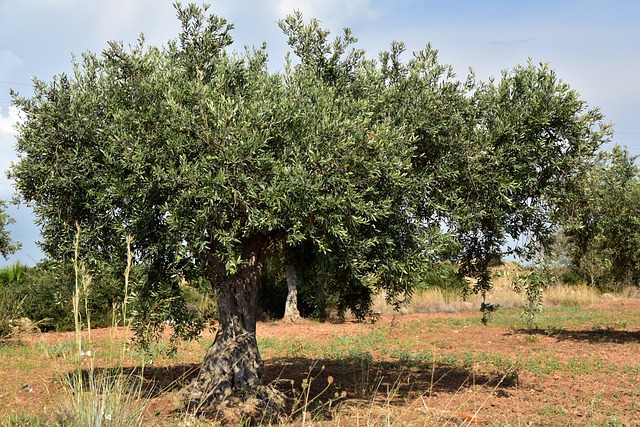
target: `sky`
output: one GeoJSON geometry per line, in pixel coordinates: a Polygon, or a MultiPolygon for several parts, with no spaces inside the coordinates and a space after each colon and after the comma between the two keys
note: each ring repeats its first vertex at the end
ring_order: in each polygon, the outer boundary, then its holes
{"type": "MultiPolygon", "coordinates": [[[[640,80],[637,76],[640,69],[640,0],[412,0],[212,0],[210,10],[234,24],[233,36],[235,49],[267,43],[272,69],[280,68],[287,48],[285,39],[276,22],[297,9],[307,18],[316,18],[336,35],[349,26],[360,40],[357,47],[364,48],[369,56],[375,57],[395,40],[405,42],[409,52],[422,50],[429,41],[440,53],[440,62],[452,65],[460,79],[465,79],[470,66],[479,78],[500,77],[502,71],[531,60],[535,63],[546,62],[592,106],[598,106],[615,128],[614,143],[626,146],[632,154],[640,155],[640,80]]],[[[72,72],[72,55],[105,50],[110,39],[134,45],[143,33],[148,45],[161,45],[178,36],[179,23],[171,0],[0,0],[0,170],[6,171],[16,159],[14,126],[20,113],[11,106],[10,87],[26,96],[31,94],[31,78],[49,81],[57,74],[72,72]]],[[[17,221],[9,227],[12,237],[22,243],[22,250],[4,261],[0,256],[0,266],[18,260],[31,266],[43,257],[36,243],[40,236],[32,214],[27,206],[10,206],[9,213],[17,221]]],[[[13,193],[12,185],[3,172],[0,176],[0,200],[11,200],[13,193]]]]}

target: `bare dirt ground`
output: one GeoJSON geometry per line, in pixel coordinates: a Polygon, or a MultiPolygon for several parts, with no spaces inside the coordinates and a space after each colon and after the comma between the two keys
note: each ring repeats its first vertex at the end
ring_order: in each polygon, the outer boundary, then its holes
{"type": "MultiPolygon", "coordinates": [[[[341,324],[303,321],[294,325],[282,322],[261,322],[258,326],[258,337],[265,362],[265,382],[275,384],[302,404],[305,398],[303,381],[311,382],[308,405],[284,422],[301,426],[303,411],[310,425],[344,426],[475,425],[517,426],[588,425],[640,425],[640,301],[599,304],[575,311],[574,318],[566,317],[559,321],[549,317],[547,326],[523,329],[512,312],[513,323],[507,318],[482,326],[477,312],[410,314],[383,317],[375,324],[348,322],[341,324]]],[[[37,415],[43,420],[54,420],[61,401],[60,377],[73,368],[73,333],[47,333],[24,336],[16,341],[0,344],[0,419],[21,414],[37,415]]],[[[185,425],[180,413],[180,390],[195,373],[206,346],[212,339],[211,333],[205,333],[201,342],[182,345],[176,358],[168,358],[158,353],[153,361],[147,358],[143,375],[151,393],[143,425],[185,425]]],[[[113,366],[113,356],[106,356],[108,343],[125,342],[128,333],[122,329],[91,330],[91,340],[96,349],[93,357],[85,360],[85,370],[93,362],[96,370],[113,366]]],[[[140,372],[141,358],[132,354],[118,361],[119,367],[140,372]]]]}

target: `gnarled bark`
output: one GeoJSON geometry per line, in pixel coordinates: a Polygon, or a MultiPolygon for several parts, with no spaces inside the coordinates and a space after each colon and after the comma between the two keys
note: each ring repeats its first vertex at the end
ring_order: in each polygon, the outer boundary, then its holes
{"type": "MultiPolygon", "coordinates": [[[[244,417],[277,410],[280,405],[276,393],[263,385],[261,379],[264,367],[257,345],[256,334],[256,322],[259,282],[263,271],[265,252],[269,239],[265,236],[255,236],[245,240],[242,262],[235,274],[226,276],[218,292],[218,301],[220,321],[218,330],[214,341],[207,351],[198,376],[187,389],[186,403],[188,411],[203,412],[233,406],[241,406],[244,417]]],[[[221,273],[222,265],[213,265],[217,275],[221,273]]]]}

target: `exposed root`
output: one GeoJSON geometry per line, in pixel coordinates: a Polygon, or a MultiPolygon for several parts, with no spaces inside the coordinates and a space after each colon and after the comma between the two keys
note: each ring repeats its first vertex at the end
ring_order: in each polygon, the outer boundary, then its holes
{"type": "Polygon", "coordinates": [[[255,389],[236,390],[220,401],[207,401],[199,403],[190,400],[186,410],[189,415],[210,419],[214,419],[224,425],[232,426],[258,424],[276,421],[283,417],[286,399],[285,395],[271,386],[260,386],[255,389]]]}
{"type": "Polygon", "coordinates": [[[283,411],[285,400],[284,396],[272,387],[263,385],[260,377],[264,368],[258,352],[254,334],[243,333],[230,338],[223,333],[219,333],[214,342],[208,350],[204,362],[196,379],[187,387],[185,395],[185,406],[188,414],[226,420],[232,425],[241,420],[245,423],[249,421],[276,419],[283,411]]]}

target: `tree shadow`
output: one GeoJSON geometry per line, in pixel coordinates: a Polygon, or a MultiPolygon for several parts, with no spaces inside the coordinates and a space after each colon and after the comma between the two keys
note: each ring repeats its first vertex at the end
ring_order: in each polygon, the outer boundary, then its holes
{"type": "Polygon", "coordinates": [[[545,335],[554,338],[558,341],[571,341],[595,343],[613,343],[617,344],[640,343],[640,331],[633,331],[619,330],[608,328],[597,328],[585,330],[550,329],[536,328],[516,329],[515,334],[538,335],[545,335]]]}
{"type": "MultiPolygon", "coordinates": [[[[360,358],[346,359],[313,359],[304,357],[267,358],[263,378],[264,384],[273,386],[288,397],[287,414],[296,414],[296,409],[304,404],[305,410],[331,418],[329,403],[359,403],[379,400],[391,405],[403,405],[407,398],[436,396],[439,392],[455,394],[476,386],[488,386],[499,396],[509,396],[508,390],[515,385],[514,378],[499,372],[489,374],[479,373],[466,368],[439,363],[435,364],[411,361],[377,362],[360,358]]],[[[150,399],[181,390],[189,384],[198,373],[199,364],[191,363],[160,367],[98,368],[82,370],[83,381],[88,385],[93,378],[108,376],[121,376],[131,380],[131,392],[140,393],[136,381],[141,381],[141,394],[150,399]]],[[[177,407],[171,412],[179,412],[182,408],[177,407]]]]}
{"type": "MultiPolygon", "coordinates": [[[[142,367],[95,367],[81,370],[82,379],[85,390],[92,386],[92,382],[96,383],[102,381],[108,385],[110,381],[103,381],[103,379],[120,379],[129,383],[131,392],[138,393],[146,398],[152,399],[160,396],[166,393],[177,391],[183,388],[187,385],[197,376],[200,364],[194,363],[190,364],[179,364],[163,367],[148,366],[142,367]]],[[[76,370],[71,370],[67,375],[75,375],[76,370]]]]}
{"type": "MultiPolygon", "coordinates": [[[[433,364],[426,362],[407,361],[377,362],[357,358],[347,359],[312,359],[304,357],[285,357],[271,359],[267,362],[263,379],[266,384],[273,384],[281,391],[288,395],[290,402],[305,400],[310,401],[309,410],[313,412],[319,409],[326,410],[330,400],[336,403],[362,403],[383,402],[389,405],[404,405],[408,399],[435,396],[440,393],[454,394],[463,392],[474,386],[484,386],[494,390],[498,396],[509,396],[508,390],[517,384],[517,372],[494,372],[489,374],[475,372],[469,368],[439,363],[433,364]]],[[[331,414],[328,410],[323,416],[330,418],[331,414]]]]}

